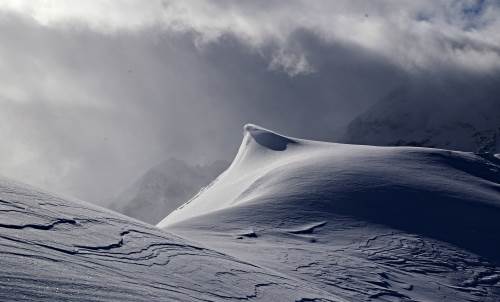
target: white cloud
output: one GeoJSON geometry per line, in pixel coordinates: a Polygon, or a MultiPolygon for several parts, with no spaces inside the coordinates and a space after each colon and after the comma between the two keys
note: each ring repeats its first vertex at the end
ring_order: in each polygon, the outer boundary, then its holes
{"type": "Polygon", "coordinates": [[[0,9],[28,15],[41,24],[48,26],[68,26],[82,23],[94,30],[109,33],[125,30],[139,30],[146,27],[161,25],[165,31],[195,31],[198,35],[197,42],[200,46],[205,43],[215,42],[225,35],[232,34],[256,51],[271,44],[277,47],[268,59],[273,69],[280,69],[295,75],[302,72],[308,73],[314,70],[305,53],[300,54],[287,48],[295,32],[302,30],[313,32],[327,43],[349,43],[384,56],[407,70],[432,70],[438,67],[462,68],[466,70],[486,72],[500,69],[500,6],[497,1],[447,0],[398,1],[306,0],[276,1],[184,0],[146,1],[138,0],[98,0],[76,1],[54,0],[50,1],[20,0],[4,0],[0,9]]]}
{"type": "Polygon", "coordinates": [[[282,50],[274,53],[271,61],[269,65],[271,70],[282,70],[291,76],[305,75],[315,72],[313,66],[309,63],[304,54],[300,53],[298,54],[285,51],[287,50],[282,50]]]}

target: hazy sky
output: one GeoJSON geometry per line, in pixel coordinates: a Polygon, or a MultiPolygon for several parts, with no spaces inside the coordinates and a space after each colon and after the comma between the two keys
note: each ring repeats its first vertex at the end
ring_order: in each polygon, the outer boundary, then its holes
{"type": "Polygon", "coordinates": [[[457,85],[472,85],[479,81],[500,79],[500,2],[463,0],[376,1],[330,0],[256,0],[252,1],[206,0],[146,1],[142,0],[86,1],[0,0],[0,137],[0,174],[58,192],[98,202],[116,192],[152,165],[170,157],[202,163],[231,158],[240,142],[243,123],[252,122],[292,135],[333,141],[341,136],[347,123],[381,98],[408,82],[439,83],[451,90],[457,85]]]}

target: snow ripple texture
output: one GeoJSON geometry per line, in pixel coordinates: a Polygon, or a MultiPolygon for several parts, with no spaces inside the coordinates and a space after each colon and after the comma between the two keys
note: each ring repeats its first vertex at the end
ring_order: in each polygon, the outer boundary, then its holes
{"type": "Polygon", "coordinates": [[[79,201],[71,201],[7,180],[0,180],[0,187],[0,301],[247,301],[341,301],[329,293],[305,283],[193,243],[122,215],[79,201]]]}

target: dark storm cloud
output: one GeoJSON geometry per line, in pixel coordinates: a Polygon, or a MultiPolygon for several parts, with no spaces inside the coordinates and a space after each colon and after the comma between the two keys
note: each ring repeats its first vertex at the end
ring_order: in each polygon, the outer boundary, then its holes
{"type": "Polygon", "coordinates": [[[90,1],[75,8],[57,0],[52,8],[35,1],[8,2],[0,18],[0,78],[3,84],[0,90],[3,145],[0,149],[2,174],[58,191],[95,201],[114,193],[150,166],[169,157],[198,162],[228,159],[233,155],[241,138],[242,125],[249,121],[293,135],[329,140],[338,138],[349,121],[379,99],[403,84],[431,77],[449,89],[475,79],[498,78],[499,41],[491,36],[497,32],[496,6],[477,7],[472,16],[464,17],[463,9],[467,1],[457,1],[454,7],[446,7],[442,2],[400,2],[392,8],[383,0],[377,5],[354,1],[322,2],[290,1],[285,7],[281,1],[162,1],[90,1]],[[460,73],[461,81],[448,80],[460,73]]]}

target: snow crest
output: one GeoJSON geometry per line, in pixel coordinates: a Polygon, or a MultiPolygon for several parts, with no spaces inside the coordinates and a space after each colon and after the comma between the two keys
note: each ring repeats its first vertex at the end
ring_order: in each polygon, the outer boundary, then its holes
{"type": "Polygon", "coordinates": [[[230,168],[189,202],[166,217],[158,226],[217,250],[319,287],[331,294],[349,301],[499,301],[500,297],[500,201],[500,166],[497,158],[473,153],[414,147],[378,147],[318,142],[292,138],[255,126],[246,126],[242,144],[230,168]]]}

